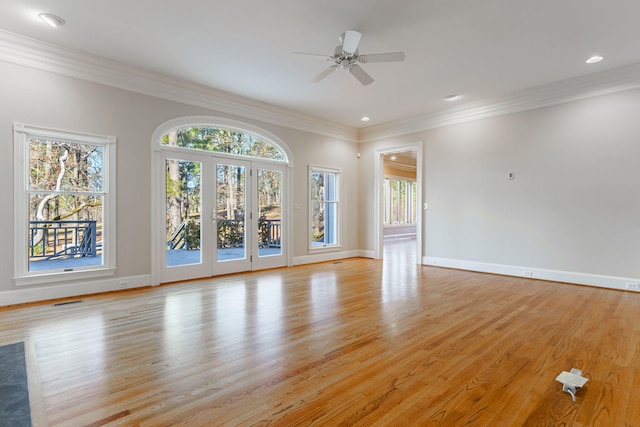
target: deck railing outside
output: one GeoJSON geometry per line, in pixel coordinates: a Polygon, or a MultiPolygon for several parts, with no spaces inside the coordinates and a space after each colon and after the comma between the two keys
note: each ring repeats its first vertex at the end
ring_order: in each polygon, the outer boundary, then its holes
{"type": "Polygon", "coordinates": [[[81,221],[69,220],[47,221],[35,221],[30,221],[29,234],[29,257],[35,258],[49,259],[55,257],[67,256],[72,258],[77,257],[95,257],[97,254],[97,241],[96,220],[87,220],[81,221]]]}
{"type": "MultiPolygon", "coordinates": [[[[259,247],[276,248],[281,248],[281,219],[275,220],[264,220],[264,225],[260,224],[259,226],[261,230],[267,230],[264,233],[260,232],[261,236],[260,243],[259,247]]],[[[259,223],[261,222],[259,219],[259,223]]]]}
{"type": "MultiPolygon", "coordinates": [[[[167,248],[171,250],[177,249],[192,250],[196,250],[200,249],[200,222],[198,217],[197,219],[185,220],[169,237],[167,243],[167,248]]],[[[238,220],[220,219],[217,221],[218,241],[218,249],[244,247],[244,220],[238,220]]],[[[258,225],[259,229],[259,248],[281,248],[281,219],[263,219],[261,218],[258,225]]]]}

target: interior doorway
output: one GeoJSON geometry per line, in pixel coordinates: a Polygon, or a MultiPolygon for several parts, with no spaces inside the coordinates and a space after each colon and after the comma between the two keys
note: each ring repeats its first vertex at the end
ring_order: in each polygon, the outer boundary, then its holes
{"type": "Polygon", "coordinates": [[[390,256],[411,260],[415,264],[422,264],[422,208],[421,185],[422,180],[421,161],[421,142],[404,146],[377,150],[376,185],[379,190],[376,201],[376,219],[377,229],[375,243],[375,259],[384,259],[390,256]]]}

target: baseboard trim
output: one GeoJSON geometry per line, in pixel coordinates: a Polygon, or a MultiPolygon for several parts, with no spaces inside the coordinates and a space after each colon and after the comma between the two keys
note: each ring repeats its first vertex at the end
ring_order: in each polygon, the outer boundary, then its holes
{"type": "Polygon", "coordinates": [[[337,260],[356,257],[360,257],[373,258],[373,252],[369,251],[359,250],[350,250],[352,251],[347,251],[327,252],[310,255],[294,257],[293,261],[293,265],[299,265],[317,263],[337,260]]]}
{"type": "MultiPolygon", "coordinates": [[[[544,269],[452,259],[429,257],[423,257],[422,263],[426,265],[518,277],[576,284],[620,290],[640,292],[640,289],[628,288],[628,284],[636,285],[640,282],[640,278],[629,278],[544,269]]],[[[119,290],[151,286],[151,274],[121,277],[95,281],[87,281],[43,287],[34,287],[0,292],[0,306],[6,306],[41,301],[107,292],[119,290]],[[122,282],[126,282],[126,286],[122,286],[122,282]]],[[[294,257],[294,265],[299,265],[331,261],[355,257],[374,258],[374,252],[363,250],[332,252],[296,257],[294,257]]]]}
{"type": "Polygon", "coordinates": [[[577,272],[563,271],[517,266],[487,263],[453,259],[429,257],[423,257],[423,265],[428,265],[456,269],[473,271],[518,277],[567,283],[638,292],[639,289],[629,288],[627,285],[636,286],[640,283],[640,279],[581,273],[577,272]]]}
{"type": "Polygon", "coordinates": [[[149,286],[151,285],[151,275],[134,276],[111,278],[105,280],[87,281],[66,284],[62,283],[54,286],[38,287],[34,287],[0,292],[0,306],[5,306],[70,297],[100,293],[118,290],[135,288],[149,286]]]}

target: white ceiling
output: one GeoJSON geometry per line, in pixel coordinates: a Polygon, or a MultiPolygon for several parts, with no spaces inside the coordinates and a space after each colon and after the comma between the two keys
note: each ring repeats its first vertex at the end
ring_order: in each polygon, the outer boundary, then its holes
{"type": "Polygon", "coordinates": [[[155,0],[111,0],[102,2],[69,0],[1,0],[0,5],[0,29],[128,64],[270,104],[312,117],[353,128],[362,128],[434,113],[452,107],[443,97],[452,94],[462,94],[457,106],[481,103],[540,86],[640,63],[640,0],[442,0],[237,0],[233,1],[189,0],[159,2],[155,0]],[[406,61],[399,63],[373,63],[361,65],[376,81],[364,87],[346,71],[338,71],[316,84],[310,80],[329,65],[323,59],[292,54],[299,51],[330,55],[338,43],[337,36],[349,28],[363,33],[359,48],[362,54],[401,51],[406,52],[406,61]],[[53,13],[66,20],[66,25],[56,29],[46,26],[36,17],[39,12],[53,13]],[[589,65],[584,61],[593,54],[604,55],[605,61],[589,65]],[[359,120],[364,114],[372,118],[367,124],[359,120]]]}

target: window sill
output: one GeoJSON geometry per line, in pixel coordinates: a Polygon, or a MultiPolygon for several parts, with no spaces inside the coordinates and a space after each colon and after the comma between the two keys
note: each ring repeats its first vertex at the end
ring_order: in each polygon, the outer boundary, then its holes
{"type": "Polygon", "coordinates": [[[24,286],[58,282],[79,280],[84,279],[89,279],[108,276],[113,276],[115,273],[115,268],[99,268],[97,269],[83,270],[68,272],[57,272],[41,274],[33,274],[17,276],[14,279],[16,286],[24,286]]]}
{"type": "Polygon", "coordinates": [[[309,248],[309,252],[312,253],[332,252],[341,250],[342,246],[340,245],[325,245],[323,246],[313,246],[309,248]]]}

